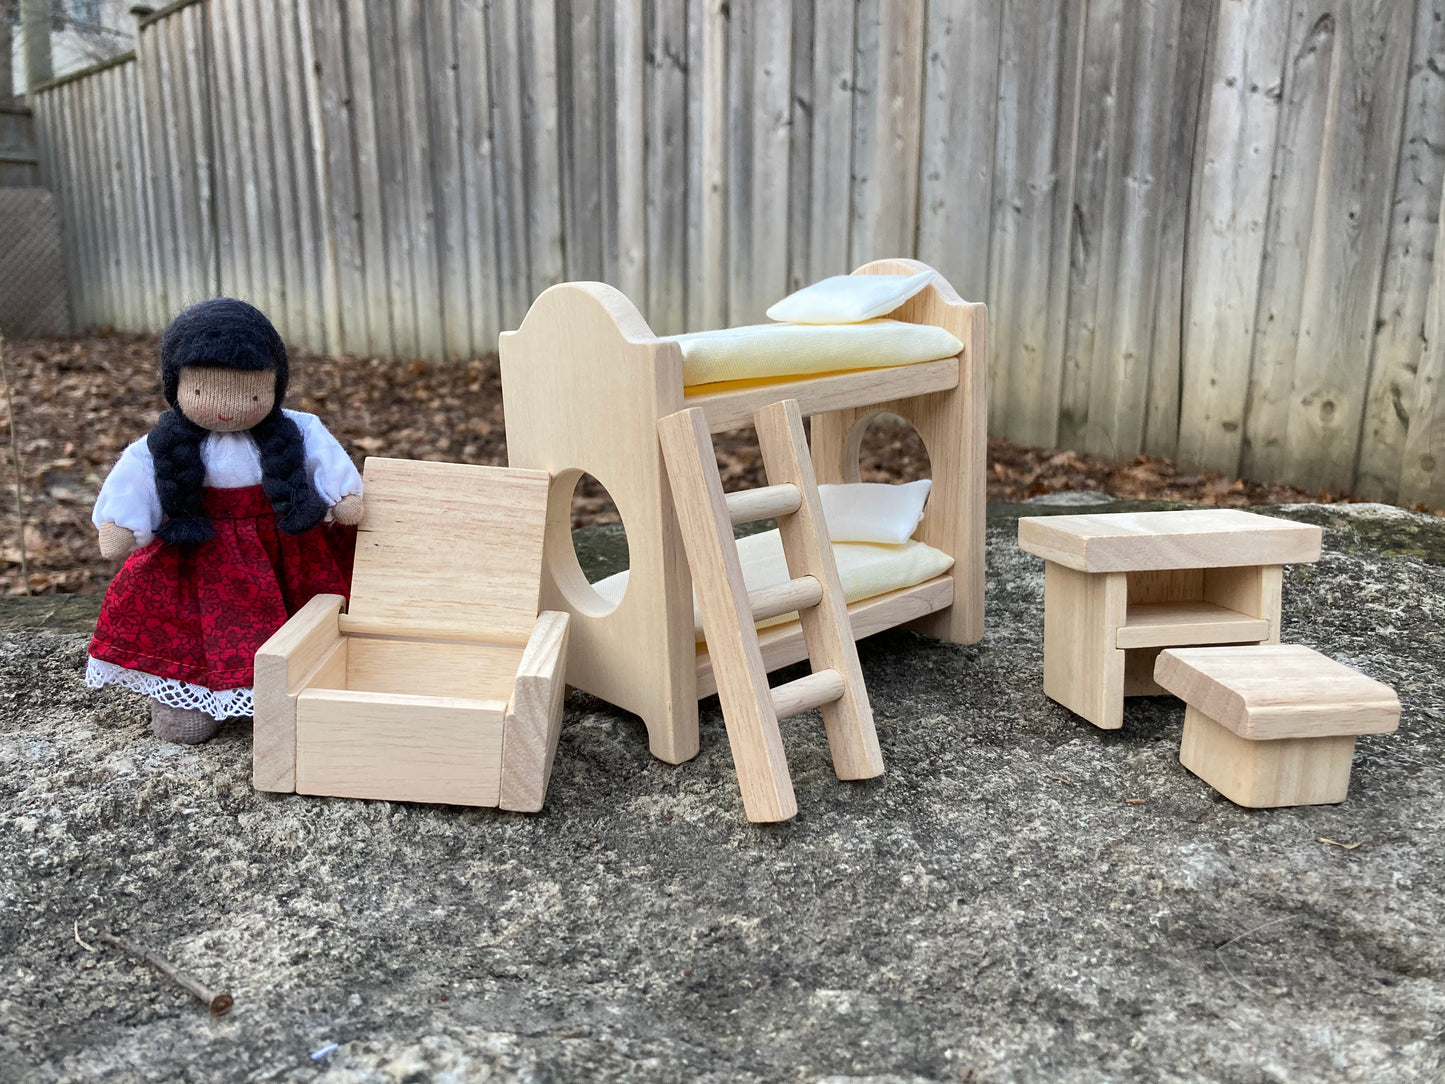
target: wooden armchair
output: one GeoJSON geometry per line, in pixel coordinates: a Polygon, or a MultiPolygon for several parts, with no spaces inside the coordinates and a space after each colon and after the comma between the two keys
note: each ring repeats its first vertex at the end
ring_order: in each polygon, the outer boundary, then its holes
{"type": "Polygon", "coordinates": [[[253,784],[259,790],[536,810],[542,807],[560,730],[569,615],[538,610],[550,475],[540,471],[370,458],[364,466],[365,512],[359,531],[350,607],[344,614],[340,595],[318,596],[296,613],[256,654],[253,784]]]}

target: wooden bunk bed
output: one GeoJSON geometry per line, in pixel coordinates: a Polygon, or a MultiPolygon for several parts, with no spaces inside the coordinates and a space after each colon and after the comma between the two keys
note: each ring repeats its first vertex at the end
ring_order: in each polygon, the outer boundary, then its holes
{"type": "MultiPolygon", "coordinates": [[[[695,637],[692,583],[658,437],[658,421],[687,407],[702,408],[712,433],[745,426],[759,409],[792,398],[811,421],[811,455],[819,482],[857,481],[859,444],[871,418],[884,411],[902,415],[916,427],[929,453],[934,483],[928,510],[915,537],[955,558],[948,574],[847,607],[855,640],[903,623],[936,638],[971,644],[983,635],[987,316],[983,304],[964,302],[941,276],[888,316],[893,319],[942,327],[964,344],[958,356],[919,364],[684,388],[682,348],[654,334],[633,304],[618,290],[600,283],[565,283],[550,288],[536,299],[518,331],[502,334],[500,346],[509,464],[551,473],[541,606],[572,614],[567,682],[642,717],[654,756],[679,764],[698,752],[697,700],[717,691],[712,662],[695,637]],[[600,596],[580,570],[571,541],[571,497],[583,473],[595,476],[611,493],[627,530],[630,571],[627,592],[615,607],[600,596]]],[[[771,671],[807,657],[801,627],[796,621],[759,632],[765,666],[771,671]]],[[[912,275],[930,268],[914,260],[882,260],[860,267],[854,274],[912,275]]]]}

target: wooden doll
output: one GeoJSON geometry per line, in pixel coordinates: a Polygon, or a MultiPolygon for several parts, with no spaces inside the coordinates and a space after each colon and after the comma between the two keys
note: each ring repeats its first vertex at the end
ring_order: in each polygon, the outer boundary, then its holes
{"type": "Polygon", "coordinates": [[[251,715],[254,653],[292,614],[318,593],[348,594],[361,501],[362,478],[341,446],[314,415],[282,409],[289,369],[285,345],[267,317],[246,302],[222,297],[200,303],[181,312],[162,334],[159,365],[167,409],[149,435],[129,445],[103,484],[93,515],[103,556],[127,558],[108,590],[89,652],[87,685],[116,684],[150,696],[152,729],[159,738],[190,744],[207,741],[226,718],[251,715]]]}

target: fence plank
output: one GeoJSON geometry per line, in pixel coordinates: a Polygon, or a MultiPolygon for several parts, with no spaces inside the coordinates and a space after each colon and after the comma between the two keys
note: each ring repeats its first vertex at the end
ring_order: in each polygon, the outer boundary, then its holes
{"type": "Polygon", "coordinates": [[[1309,259],[1309,244],[1321,174],[1327,163],[1325,134],[1330,113],[1332,60],[1336,50],[1336,21],[1318,0],[1298,5],[1292,13],[1283,84],[1283,96],[1272,170],[1273,176],[1261,285],[1262,301],[1256,315],[1254,362],[1250,376],[1249,403],[1242,468],[1246,472],[1281,469],[1288,429],[1289,403],[1309,259]]]}
{"type": "Polygon", "coordinates": [[[308,48],[303,51],[303,22],[306,40],[310,38],[309,15],[296,0],[279,0],[277,7],[277,37],[285,78],[280,81],[280,107],[289,139],[286,148],[294,189],[279,193],[280,202],[294,202],[297,241],[288,274],[292,292],[287,300],[303,342],[313,351],[339,350],[339,342],[328,332],[327,321],[334,312],[334,297],[330,296],[322,265],[330,263],[331,246],[322,228],[325,221],[320,200],[325,174],[314,143],[311,124],[311,89],[314,78],[315,53],[308,48]]]}
{"type": "Polygon", "coordinates": [[[850,255],[855,69],[856,0],[815,0],[814,21],[817,35],[813,51],[813,96],[811,172],[809,194],[808,280],[813,281],[852,270],[850,255]]]}
{"type": "Polygon", "coordinates": [[[395,356],[404,350],[393,337],[386,229],[387,218],[383,209],[380,136],[376,106],[380,91],[373,77],[372,44],[373,31],[365,0],[344,0],[347,68],[350,78],[349,93],[352,111],[352,142],[360,216],[361,265],[365,283],[365,314],[367,322],[367,352],[377,356],[395,356]]]}
{"type": "Polygon", "coordinates": [[[1177,455],[1185,466],[1235,473],[1240,465],[1247,399],[1269,219],[1272,162],[1276,143],[1289,24],[1288,10],[1267,0],[1247,0],[1242,4],[1220,4],[1201,124],[1203,132],[1197,169],[1184,285],[1185,323],[1181,371],[1182,401],[1191,404],[1180,420],[1177,455]]]}
{"type": "Polygon", "coordinates": [[[377,139],[377,163],[382,210],[385,222],[385,279],[391,310],[393,349],[402,358],[420,357],[418,313],[413,274],[415,244],[407,172],[409,130],[402,111],[403,86],[400,57],[407,50],[421,45],[411,41],[410,21],[400,16],[395,5],[367,5],[366,14],[369,30],[377,139]]]}
{"type": "Polygon", "coordinates": [[[502,326],[499,305],[498,265],[494,209],[496,205],[493,183],[495,163],[491,121],[492,109],[488,75],[490,69],[486,16],[482,0],[458,0],[456,14],[459,107],[461,111],[463,226],[466,243],[468,305],[472,350],[476,357],[495,350],[502,326]]]}
{"type": "Polygon", "coordinates": [[[440,330],[444,357],[472,357],[468,288],[466,214],[463,202],[462,119],[458,90],[460,80],[454,6],[451,0],[425,6],[426,38],[430,60],[429,90],[436,211],[435,243],[439,267],[440,330]]]}
{"type": "Polygon", "coordinates": [[[640,303],[647,297],[646,175],[645,38],[644,0],[617,0],[614,11],[616,130],[616,185],[618,269],[616,279],[619,289],[640,303]]]}
{"type": "Polygon", "coordinates": [[[911,253],[915,247],[922,106],[922,63],[925,5],[878,2],[873,16],[874,0],[866,0],[860,7],[860,23],[866,11],[870,17],[869,33],[858,33],[858,84],[865,92],[855,100],[855,124],[862,109],[864,115],[854,153],[852,264],[911,253]],[[872,39],[876,17],[876,47],[872,39]]]}
{"type": "Polygon", "coordinates": [[[407,223],[407,237],[401,250],[407,253],[414,305],[408,311],[414,323],[413,357],[446,357],[443,330],[443,313],[439,267],[436,208],[436,180],[433,173],[429,139],[417,137],[429,131],[429,111],[426,67],[432,63],[432,53],[428,45],[423,7],[426,0],[405,0],[395,5],[396,28],[395,49],[400,107],[399,175],[403,186],[398,210],[404,209],[403,221],[407,223]]]}
{"type": "Polygon", "coordinates": [[[170,296],[179,277],[180,256],[177,246],[182,234],[176,208],[175,187],[183,171],[176,157],[176,123],[170,114],[174,97],[170,92],[169,56],[162,24],[152,24],[138,32],[136,44],[137,64],[140,88],[141,152],[150,193],[148,226],[153,250],[153,278],[150,286],[152,310],[148,316],[147,327],[164,320],[172,308],[170,296]]]}
{"type": "Polygon", "coordinates": [[[149,135],[138,63],[133,61],[118,69],[124,90],[121,114],[123,129],[127,190],[130,194],[138,259],[138,272],[134,330],[143,330],[165,320],[167,308],[163,303],[163,271],[159,254],[160,226],[147,152],[149,135]]]}
{"type": "Polygon", "coordinates": [[[1063,0],[1044,12],[1006,8],[1000,58],[990,269],[991,334],[996,345],[990,363],[990,429],[1021,443],[1052,446],[1055,442],[1063,356],[1074,180],[1072,139],[1079,99],[1083,4],[1074,0],[1063,0]]]}
{"type": "Polygon", "coordinates": [[[1445,53],[1445,0],[1422,0],[1417,4],[1407,98],[1380,297],[1354,491],[1365,498],[1392,500],[1397,496],[1424,332],[1424,320],[1433,263],[1440,256],[1434,245],[1441,187],[1445,177],[1445,160],[1438,151],[1445,143],[1445,82],[1439,74],[1437,58],[1445,53]]]}
{"type": "MultiPolygon", "coordinates": [[[[1089,404],[1091,379],[1106,366],[1107,346],[1100,350],[1100,335],[1107,334],[1108,310],[1116,299],[1109,285],[1100,297],[1101,284],[1111,284],[1118,273],[1117,203],[1120,192],[1126,134],[1121,113],[1128,112],[1127,86],[1136,51],[1124,42],[1125,3],[1121,0],[1093,0],[1087,8],[1079,73],[1078,116],[1072,154],[1073,186],[1070,243],[1071,272],[1068,278],[1068,311],[1059,381],[1057,430],[1050,443],[1081,448],[1087,440],[1092,451],[1108,441],[1097,422],[1090,427],[1089,404]]],[[[1136,27],[1131,17],[1130,38],[1136,27]]]]}
{"type": "Polygon", "coordinates": [[[791,4],[753,5],[747,18],[737,23],[743,36],[733,73],[741,82],[734,90],[734,106],[744,113],[735,136],[739,152],[732,181],[742,198],[735,199],[735,223],[739,243],[733,248],[728,320],[735,324],[763,321],[766,308],[788,292],[789,182],[789,122],[791,114],[791,4]]]}
{"type": "Polygon", "coordinates": [[[1170,151],[1170,122],[1181,113],[1174,98],[1175,60],[1179,44],[1181,8],[1175,6],[1147,5],[1140,9],[1129,30],[1133,48],[1120,71],[1121,123],[1115,134],[1118,169],[1110,172],[1113,186],[1102,226],[1111,269],[1105,302],[1098,307],[1094,363],[1088,383],[1087,429],[1078,447],[1120,458],[1134,455],[1142,448],[1147,417],[1161,236],[1164,225],[1164,177],[1170,151]]]}
{"type": "Polygon", "coordinates": [[[520,56],[522,43],[514,4],[489,5],[489,35],[492,78],[491,89],[494,140],[496,144],[494,187],[501,317],[504,328],[518,327],[531,299],[528,295],[529,270],[527,250],[528,229],[526,219],[527,197],[523,145],[520,56]]]}
{"type": "Polygon", "coordinates": [[[260,69],[277,73],[271,80],[251,80],[264,86],[257,137],[262,150],[261,187],[262,217],[274,226],[274,249],[268,265],[268,314],[287,340],[312,347],[306,311],[308,286],[303,271],[302,249],[315,243],[303,235],[299,212],[305,197],[305,157],[298,160],[292,150],[291,121],[286,99],[287,88],[300,74],[285,62],[281,41],[286,11],[282,0],[261,4],[257,17],[252,17],[254,58],[259,57],[260,69]]]}
{"type": "Polygon", "coordinates": [[[1437,255],[1445,252],[1445,214],[1439,214],[1434,242],[1435,260],[1433,266],[1424,325],[1424,340],[1409,414],[1410,422],[1404,445],[1398,498],[1402,503],[1418,503],[1445,513],[1445,260],[1437,255]]]}
{"type": "Polygon", "coordinates": [[[1356,5],[1335,9],[1336,26],[1324,150],[1302,299],[1301,321],[1287,402],[1288,438],[1278,470],[1286,477],[1308,477],[1327,490],[1344,491],[1353,484],[1381,281],[1400,138],[1414,12],[1409,4],[1356,5]]]}
{"type": "Polygon", "coordinates": [[[810,236],[809,206],[812,158],[814,0],[793,0],[790,108],[789,123],[787,271],[786,292],[790,293],[811,283],[809,242],[810,236]]]}
{"type": "Polygon", "coordinates": [[[557,30],[559,52],[558,85],[561,112],[563,223],[567,277],[572,280],[599,280],[602,276],[602,170],[601,65],[595,62],[599,48],[599,0],[571,0],[566,6],[568,21],[557,30]]]}
{"type": "Polygon", "coordinates": [[[918,245],[919,258],[939,270],[963,297],[976,301],[988,296],[990,218],[992,199],[1000,37],[1002,14],[998,5],[982,4],[930,3],[926,36],[921,146],[918,245]]]}
{"type": "Polygon", "coordinates": [[[547,287],[566,279],[562,234],[560,143],[557,83],[557,54],[555,5],[549,1],[527,5],[521,28],[523,37],[522,82],[524,169],[527,180],[527,199],[529,291],[528,302],[547,287]]]}
{"type": "Polygon", "coordinates": [[[651,0],[649,18],[649,34],[646,52],[646,113],[647,144],[646,221],[648,284],[645,313],[651,327],[659,333],[677,333],[685,329],[688,191],[686,129],[687,91],[685,66],[687,47],[686,7],[671,0],[651,0]]]}
{"type": "Polygon", "coordinates": [[[1184,284],[1188,266],[1187,229],[1190,221],[1192,178],[1199,157],[1201,104],[1206,84],[1206,64],[1214,19],[1213,6],[1189,4],[1183,6],[1175,68],[1174,106],[1169,116],[1170,136],[1161,178],[1163,206],[1157,262],[1157,279],[1153,338],[1151,343],[1146,416],[1142,450],[1149,455],[1173,458],[1177,453],[1180,420],[1184,315],[1184,284]]]}
{"type": "Polygon", "coordinates": [[[698,150],[694,153],[698,161],[698,248],[697,272],[690,291],[690,323],[693,328],[710,329],[723,326],[727,319],[729,238],[728,233],[729,176],[728,153],[728,0],[701,0],[691,9],[697,14],[694,51],[697,79],[689,83],[699,101],[698,150]]]}
{"type": "MultiPolygon", "coordinates": [[[[305,162],[309,188],[303,218],[308,236],[314,238],[307,265],[309,288],[315,290],[310,329],[327,353],[343,353],[338,224],[333,207],[332,161],[325,126],[327,84],[334,79],[339,89],[344,87],[344,61],[324,78],[312,15],[316,9],[311,5],[296,5],[291,17],[297,52],[293,91],[293,146],[300,162],[305,162]]],[[[355,207],[349,159],[343,165],[348,207],[355,207]]],[[[355,237],[348,229],[346,243],[353,243],[355,237]]],[[[326,6],[334,18],[335,5],[326,6]]]]}
{"type": "Polygon", "coordinates": [[[210,7],[193,5],[176,13],[182,28],[182,40],[186,58],[186,81],[184,89],[189,114],[190,152],[194,168],[195,216],[198,260],[195,266],[187,301],[196,301],[220,293],[219,250],[217,239],[217,161],[213,101],[214,95],[213,74],[216,69],[210,29],[210,7]]]}
{"type": "Polygon", "coordinates": [[[67,272],[71,288],[71,307],[77,330],[82,330],[96,323],[93,314],[95,291],[93,272],[94,256],[91,250],[95,235],[90,228],[87,207],[91,186],[84,170],[87,149],[77,117],[81,84],[71,82],[44,96],[52,103],[60,125],[56,141],[63,152],[62,178],[65,186],[61,192],[63,237],[66,248],[67,272]]]}
{"type": "Polygon", "coordinates": [[[100,263],[98,214],[95,202],[100,195],[95,175],[99,160],[91,129],[93,114],[86,107],[95,81],[68,84],[56,91],[65,101],[67,124],[67,140],[74,148],[72,170],[76,178],[76,190],[71,199],[71,205],[76,216],[74,232],[81,279],[84,288],[83,303],[77,307],[77,322],[82,329],[102,323],[99,308],[103,294],[100,263]]]}

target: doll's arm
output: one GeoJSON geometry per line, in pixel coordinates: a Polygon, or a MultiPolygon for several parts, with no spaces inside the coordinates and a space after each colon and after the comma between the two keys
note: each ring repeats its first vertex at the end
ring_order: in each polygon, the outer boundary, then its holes
{"type": "Polygon", "coordinates": [[[153,464],[146,441],[142,438],[128,446],[105,480],[93,510],[92,521],[99,533],[102,554],[107,557],[123,556],[132,549],[149,544],[162,518],[160,503],[156,490],[153,464]]]}
{"type": "Polygon", "coordinates": [[[333,518],[342,523],[356,523],[361,517],[362,478],[350,458],[337,440],[314,415],[287,411],[300,428],[303,438],[308,473],[318,494],[332,510],[333,518]]]}

